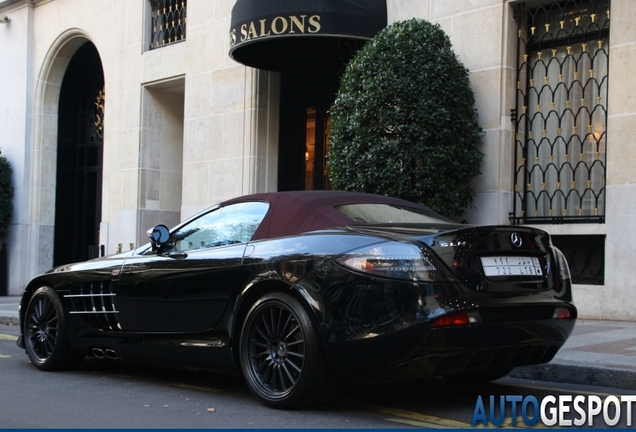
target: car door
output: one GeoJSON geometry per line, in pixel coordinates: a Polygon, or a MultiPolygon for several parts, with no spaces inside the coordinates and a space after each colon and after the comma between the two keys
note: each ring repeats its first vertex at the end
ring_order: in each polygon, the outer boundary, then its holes
{"type": "Polygon", "coordinates": [[[125,320],[125,330],[139,332],[198,332],[212,328],[223,316],[231,291],[243,281],[240,268],[247,243],[252,237],[270,206],[263,202],[245,202],[214,209],[171,232],[170,246],[160,249],[159,253],[150,251],[127,260],[123,265],[120,277],[120,299],[125,320]]]}

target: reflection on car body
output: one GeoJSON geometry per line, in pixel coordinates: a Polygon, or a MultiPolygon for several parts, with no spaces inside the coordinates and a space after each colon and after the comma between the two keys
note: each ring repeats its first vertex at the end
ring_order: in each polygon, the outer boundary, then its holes
{"type": "Polygon", "coordinates": [[[302,191],[260,194],[235,198],[205,211],[171,230],[161,225],[148,230],[151,243],[130,252],[59,267],[34,278],[25,289],[20,309],[21,335],[19,342],[35,366],[46,371],[72,368],[90,356],[214,370],[243,375],[252,392],[265,404],[281,408],[305,406],[325,400],[346,380],[389,381],[438,376],[487,381],[506,375],[513,367],[550,361],[570,335],[578,312],[572,303],[570,274],[565,259],[542,230],[517,226],[469,226],[449,221],[421,205],[384,196],[332,191],[302,191]]]}

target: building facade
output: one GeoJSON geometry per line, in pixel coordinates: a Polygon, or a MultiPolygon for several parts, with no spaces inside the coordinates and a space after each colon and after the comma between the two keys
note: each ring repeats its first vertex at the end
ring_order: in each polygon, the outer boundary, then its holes
{"type": "Polygon", "coordinates": [[[527,224],[547,230],[566,253],[575,281],[574,295],[582,318],[636,320],[632,296],[631,252],[636,255],[636,158],[631,151],[630,124],[636,120],[636,75],[631,70],[636,61],[636,2],[629,0],[350,0],[296,1],[236,0],[5,0],[0,1],[0,55],[3,60],[0,105],[0,149],[14,167],[15,209],[9,240],[9,294],[19,294],[29,279],[52,266],[124,250],[146,243],[146,230],[157,223],[174,224],[215,203],[234,196],[265,191],[330,188],[325,158],[328,149],[329,107],[335,98],[339,75],[349,59],[376,32],[390,22],[416,17],[439,24],[447,33],[460,60],[469,69],[483,135],[484,160],[480,176],[473,181],[478,196],[463,218],[475,224],[527,224]]]}

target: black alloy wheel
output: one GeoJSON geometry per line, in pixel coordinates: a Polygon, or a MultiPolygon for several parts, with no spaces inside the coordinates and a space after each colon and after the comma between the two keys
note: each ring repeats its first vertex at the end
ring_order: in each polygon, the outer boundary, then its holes
{"type": "Polygon", "coordinates": [[[68,342],[63,307],[56,292],[49,287],[41,287],[33,295],[27,307],[24,320],[25,344],[27,353],[32,363],[41,370],[59,370],[73,368],[80,364],[84,358],[84,355],[73,350],[68,342]]]}
{"type": "Polygon", "coordinates": [[[296,408],[321,402],[336,389],[335,382],[316,338],[315,328],[303,306],[290,295],[283,293],[273,293],[265,296],[254,304],[246,317],[241,335],[240,350],[241,368],[250,390],[264,403],[275,408],[296,408]]]}

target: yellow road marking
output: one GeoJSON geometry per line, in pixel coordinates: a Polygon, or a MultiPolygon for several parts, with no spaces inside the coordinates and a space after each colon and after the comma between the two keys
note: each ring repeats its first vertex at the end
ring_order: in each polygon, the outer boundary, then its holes
{"type": "Polygon", "coordinates": [[[390,421],[409,424],[415,426],[445,428],[466,428],[471,427],[469,423],[460,422],[450,419],[446,419],[435,416],[427,415],[411,411],[379,405],[371,403],[347,399],[346,402],[368,410],[397,417],[396,419],[387,419],[385,420],[390,421]]]}
{"type": "Polygon", "coordinates": [[[402,419],[394,419],[390,418],[385,420],[396,423],[404,424],[416,427],[441,429],[446,427],[431,423],[425,422],[412,420],[402,419]]]}
{"type": "Polygon", "coordinates": [[[18,339],[16,336],[5,334],[0,334],[0,340],[4,340],[15,341],[18,339]]]}

